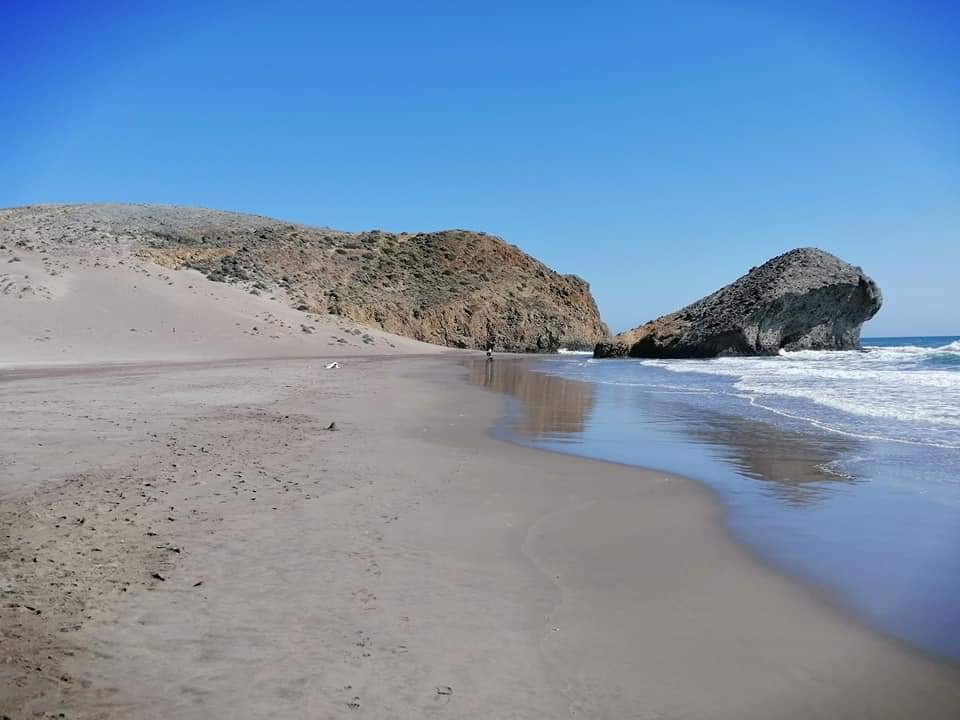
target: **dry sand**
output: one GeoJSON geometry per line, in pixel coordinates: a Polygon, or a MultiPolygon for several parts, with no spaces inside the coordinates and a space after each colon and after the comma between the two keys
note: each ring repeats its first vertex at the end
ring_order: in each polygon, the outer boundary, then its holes
{"type": "MultiPolygon", "coordinates": [[[[725,535],[718,503],[698,485],[684,478],[530,450],[499,442],[484,432],[502,411],[501,397],[466,384],[457,358],[412,355],[424,346],[372,331],[373,346],[327,317],[309,319],[318,331],[302,333],[303,314],[235,288],[149,267],[74,267],[59,275],[0,298],[1,362],[18,366],[0,371],[0,713],[10,717],[127,718],[955,718],[960,710],[960,672],[864,630],[799,585],[763,567],[725,535]],[[250,333],[265,312],[280,319],[268,332],[250,333]],[[341,357],[341,369],[323,369],[332,357],[341,357]]],[[[43,258],[21,260],[43,271],[43,258]]]]}
{"type": "Polygon", "coordinates": [[[290,307],[281,289],[255,296],[252,288],[213,282],[194,270],[173,271],[130,255],[106,250],[95,253],[60,255],[25,251],[8,245],[0,253],[0,368],[23,365],[143,362],[357,354],[382,356],[401,352],[436,353],[444,349],[358,325],[346,319],[302,313],[290,307]]]}

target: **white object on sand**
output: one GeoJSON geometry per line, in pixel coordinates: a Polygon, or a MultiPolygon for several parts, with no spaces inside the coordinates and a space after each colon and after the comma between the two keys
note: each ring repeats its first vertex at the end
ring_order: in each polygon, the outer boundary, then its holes
{"type": "Polygon", "coordinates": [[[325,364],[325,369],[338,369],[340,366],[339,362],[334,361],[326,365],[325,364]]]}

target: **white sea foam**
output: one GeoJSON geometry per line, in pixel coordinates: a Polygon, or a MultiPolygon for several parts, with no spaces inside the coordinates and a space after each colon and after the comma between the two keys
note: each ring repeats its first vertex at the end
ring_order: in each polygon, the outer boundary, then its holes
{"type": "Polygon", "coordinates": [[[827,430],[863,438],[888,440],[947,448],[960,448],[960,340],[933,347],[906,344],[897,346],[869,346],[863,351],[839,352],[802,351],[782,353],[774,357],[735,357],[706,360],[669,360],[618,361],[585,359],[562,367],[561,374],[607,385],[632,387],[659,394],[728,396],[745,400],[753,407],[827,430]],[[664,376],[648,375],[652,367],[671,372],[677,381],[666,381],[664,376]],[[699,380],[692,374],[711,376],[721,383],[699,380]]]}
{"type": "Polygon", "coordinates": [[[833,352],[797,351],[766,358],[720,358],[712,360],[646,360],[644,364],[677,373],[697,373],[729,377],[735,381],[733,388],[765,406],[777,398],[795,399],[863,418],[873,418],[912,423],[910,436],[922,435],[925,428],[939,436],[935,444],[942,445],[945,434],[947,446],[960,445],[960,340],[939,347],[927,348],[917,346],[869,347],[863,352],[833,352]]]}

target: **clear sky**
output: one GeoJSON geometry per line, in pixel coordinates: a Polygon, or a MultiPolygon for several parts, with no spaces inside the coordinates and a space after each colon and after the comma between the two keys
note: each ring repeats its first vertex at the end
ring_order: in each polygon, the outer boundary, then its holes
{"type": "Polygon", "coordinates": [[[0,206],[53,202],[131,201],[183,204],[252,212],[350,230],[377,228],[412,231],[462,227],[499,234],[559,270],[589,279],[604,316],[615,331],[638,324],[708,293],[773,255],[797,246],[817,245],[865,268],[882,286],[887,304],[865,334],[956,334],[960,323],[960,2],[821,1],[447,2],[57,2],[0,0],[0,206]]]}

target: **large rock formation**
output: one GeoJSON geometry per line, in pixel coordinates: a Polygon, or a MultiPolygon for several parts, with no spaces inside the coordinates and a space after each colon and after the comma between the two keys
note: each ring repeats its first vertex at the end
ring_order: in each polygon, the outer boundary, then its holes
{"type": "Polygon", "coordinates": [[[8,237],[23,238],[34,247],[108,248],[118,253],[132,253],[169,267],[198,269],[211,280],[242,284],[254,292],[286,297],[297,308],[316,313],[331,313],[419,340],[456,347],[481,348],[491,341],[499,351],[548,352],[561,347],[588,349],[607,334],[587,283],[578,277],[558,273],[499,238],[484,233],[458,230],[424,233],[394,233],[377,230],[355,233],[299,225],[259,216],[180,207],[145,205],[67,205],[26,207],[0,211],[0,230],[8,237]]]}
{"type": "Polygon", "coordinates": [[[850,350],[859,348],[861,325],[879,311],[882,301],[880,289],[861,269],[817,248],[804,248],[791,251],[770,260],[724,288],[682,309],[599,343],[595,349],[595,357],[704,358],[726,355],[772,355],[781,350],[850,350]]]}

